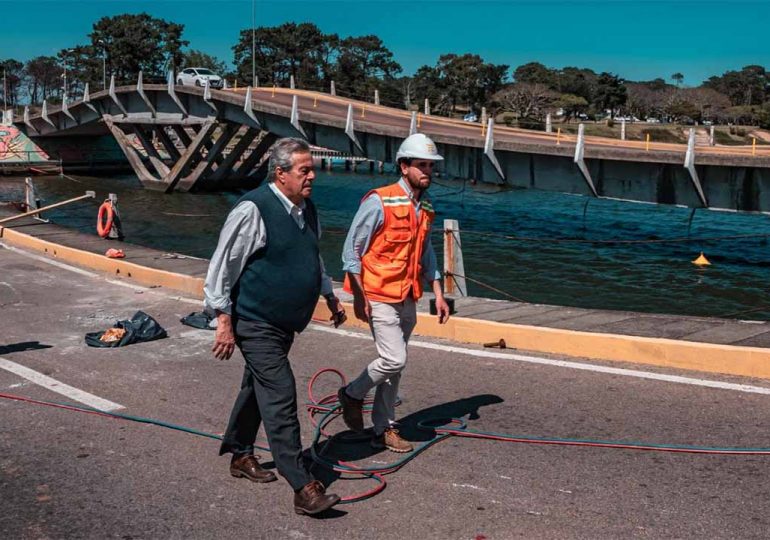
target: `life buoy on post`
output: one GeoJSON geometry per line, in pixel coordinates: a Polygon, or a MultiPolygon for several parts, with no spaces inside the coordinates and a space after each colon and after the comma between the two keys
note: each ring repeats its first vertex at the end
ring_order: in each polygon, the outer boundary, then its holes
{"type": "Polygon", "coordinates": [[[110,200],[106,200],[99,208],[97,219],[97,226],[96,226],[98,235],[103,238],[107,238],[113,226],[114,213],[112,204],[110,200]],[[106,214],[106,222],[104,219],[106,214]]]}

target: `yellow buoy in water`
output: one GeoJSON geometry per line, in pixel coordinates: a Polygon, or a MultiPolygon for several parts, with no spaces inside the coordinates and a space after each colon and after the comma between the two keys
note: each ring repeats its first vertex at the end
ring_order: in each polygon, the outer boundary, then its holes
{"type": "Polygon", "coordinates": [[[710,261],[706,258],[702,251],[699,256],[694,260],[693,259],[692,263],[698,266],[706,266],[711,265],[710,261]]]}

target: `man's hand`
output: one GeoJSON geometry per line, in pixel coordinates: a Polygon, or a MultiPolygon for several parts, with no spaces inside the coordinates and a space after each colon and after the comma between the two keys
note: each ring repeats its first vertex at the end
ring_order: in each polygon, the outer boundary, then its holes
{"type": "Polygon", "coordinates": [[[351,286],[354,298],[354,313],[357,319],[358,319],[365,323],[368,323],[371,317],[371,305],[366,297],[363,286],[361,275],[349,272],[348,273],[349,281],[351,286]]]}
{"type": "Polygon", "coordinates": [[[231,316],[225,313],[217,312],[217,325],[214,345],[212,351],[215,357],[220,360],[228,360],[232,355],[235,348],[235,339],[231,316]]]}
{"type": "Polygon", "coordinates": [[[369,322],[371,315],[371,305],[370,303],[363,294],[354,294],[354,311],[356,318],[360,320],[365,323],[369,322]]]}
{"type": "Polygon", "coordinates": [[[347,319],[346,313],[344,308],[340,302],[339,298],[332,296],[326,299],[328,309],[329,309],[332,314],[330,320],[333,324],[335,328],[341,326],[347,319]]]}
{"type": "Polygon", "coordinates": [[[439,324],[443,324],[447,322],[450,317],[450,310],[448,305],[443,296],[444,295],[438,295],[435,299],[436,310],[437,312],[439,324]]]}

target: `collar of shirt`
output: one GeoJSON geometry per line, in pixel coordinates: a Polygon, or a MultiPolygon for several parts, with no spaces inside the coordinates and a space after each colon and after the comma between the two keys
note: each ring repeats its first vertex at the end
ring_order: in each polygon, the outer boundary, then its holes
{"type": "Polygon", "coordinates": [[[275,186],[274,182],[270,182],[269,187],[276,195],[289,215],[293,218],[301,229],[304,225],[304,211],[306,204],[304,200],[298,206],[291,201],[275,186]]]}

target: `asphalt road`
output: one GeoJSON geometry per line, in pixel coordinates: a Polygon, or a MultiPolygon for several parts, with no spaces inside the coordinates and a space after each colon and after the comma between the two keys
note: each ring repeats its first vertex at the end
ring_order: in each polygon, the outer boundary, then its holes
{"type": "MultiPolygon", "coordinates": [[[[227,457],[218,457],[216,441],[159,427],[0,399],[0,530],[3,538],[290,538],[294,539],[383,538],[767,538],[770,527],[770,456],[715,456],[505,443],[455,438],[439,443],[389,479],[387,490],[371,500],[339,507],[319,520],[293,514],[290,488],[283,480],[262,486],[229,477],[227,457]]],[[[16,251],[0,248],[0,360],[27,368],[125,407],[121,412],[160,419],[215,433],[222,432],[243,371],[240,357],[221,363],[209,356],[212,332],[182,326],[177,320],[198,307],[161,289],[128,288],[94,275],[71,272],[16,251]],[[139,308],[154,316],[169,332],[168,339],[111,350],[86,348],[82,336],[132,315],[139,308]]],[[[770,396],[529,363],[414,346],[402,385],[404,431],[412,438],[422,437],[412,428],[417,417],[470,415],[470,428],[517,434],[719,446],[770,447],[770,396]]],[[[367,336],[335,334],[312,327],[297,338],[291,357],[303,401],[308,397],[304,385],[316,370],[331,365],[353,376],[375,353],[367,336]]],[[[0,392],[62,403],[73,400],[0,368],[0,392]]],[[[345,449],[366,463],[390,461],[393,455],[374,454],[363,445],[345,449]]],[[[369,482],[336,480],[329,489],[344,495],[367,489],[369,482]]],[[[304,443],[312,440],[308,420],[302,416],[304,443]]],[[[740,383],[770,387],[769,381],[731,379],[740,383]]],[[[331,392],[337,385],[328,378],[318,392],[331,392]]]]}

